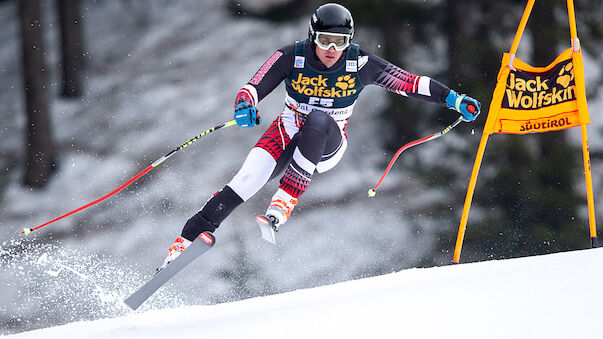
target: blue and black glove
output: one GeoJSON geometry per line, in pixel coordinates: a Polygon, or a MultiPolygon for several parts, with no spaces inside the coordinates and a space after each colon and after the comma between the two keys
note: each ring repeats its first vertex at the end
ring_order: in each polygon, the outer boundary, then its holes
{"type": "Polygon", "coordinates": [[[481,103],[477,100],[463,94],[460,95],[453,90],[450,90],[450,92],[446,98],[445,101],[447,107],[456,111],[460,113],[463,117],[463,121],[468,122],[474,121],[477,117],[481,111],[481,103]]]}
{"type": "Polygon", "coordinates": [[[242,102],[237,104],[235,108],[234,117],[238,125],[238,126],[246,128],[252,127],[261,123],[261,119],[258,114],[256,107],[251,104],[247,102],[242,102]]]}

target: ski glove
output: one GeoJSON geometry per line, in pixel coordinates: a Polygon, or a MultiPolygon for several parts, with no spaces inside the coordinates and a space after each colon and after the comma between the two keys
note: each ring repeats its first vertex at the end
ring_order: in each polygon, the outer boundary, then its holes
{"type": "Polygon", "coordinates": [[[448,108],[456,111],[460,113],[463,117],[463,121],[468,122],[474,121],[480,113],[481,109],[481,103],[477,100],[463,94],[460,95],[453,90],[451,90],[445,100],[445,103],[448,108]]]}
{"type": "Polygon", "coordinates": [[[238,125],[238,126],[246,128],[252,127],[261,123],[261,119],[258,114],[256,107],[247,102],[242,102],[237,104],[235,108],[234,117],[238,125]]]}

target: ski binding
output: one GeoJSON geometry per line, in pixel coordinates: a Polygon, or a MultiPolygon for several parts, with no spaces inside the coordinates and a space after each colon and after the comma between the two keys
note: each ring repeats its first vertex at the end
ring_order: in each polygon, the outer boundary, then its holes
{"type": "Polygon", "coordinates": [[[262,238],[267,241],[275,245],[276,245],[276,241],[275,234],[278,230],[278,227],[276,226],[271,218],[265,215],[261,215],[256,217],[256,221],[260,228],[262,234],[262,238]]]}

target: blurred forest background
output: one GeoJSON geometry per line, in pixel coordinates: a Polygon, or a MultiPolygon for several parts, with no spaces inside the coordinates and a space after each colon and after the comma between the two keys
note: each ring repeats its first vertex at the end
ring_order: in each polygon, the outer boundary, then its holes
{"type": "MultiPolygon", "coordinates": [[[[487,211],[480,220],[473,221],[468,237],[488,238],[475,243],[500,247],[487,255],[498,257],[530,255],[584,247],[584,196],[580,183],[582,170],[581,151],[575,144],[568,142],[567,131],[539,135],[498,137],[489,146],[482,176],[476,192],[475,207],[487,211]]],[[[462,93],[468,93],[482,101],[484,113],[474,125],[460,128],[480,130],[485,120],[502,53],[508,49],[526,1],[510,0],[492,2],[476,0],[422,1],[340,1],[353,13],[359,34],[364,30],[376,32],[380,40],[378,54],[412,72],[430,75],[462,93]]],[[[48,94],[45,89],[44,50],[41,41],[44,27],[27,24],[40,16],[40,4],[46,1],[19,1],[24,43],[23,47],[27,76],[29,124],[25,184],[36,188],[44,186],[45,180],[54,168],[55,149],[48,123],[48,94]]],[[[545,66],[569,45],[569,39],[566,0],[537,0],[518,56],[534,66],[545,66]]],[[[62,36],[62,76],[61,95],[77,99],[82,95],[84,46],[94,42],[85,40],[82,34],[81,1],[61,1],[58,5],[62,36]]],[[[400,144],[416,139],[437,128],[442,123],[431,118],[435,109],[416,102],[403,101],[392,96],[383,112],[382,129],[390,131],[383,142],[389,151],[395,151],[400,144]]],[[[284,22],[306,17],[324,1],[250,1],[231,1],[227,4],[233,17],[251,17],[278,22],[284,22]]],[[[600,0],[576,1],[579,36],[586,53],[594,58],[594,66],[601,68],[603,60],[603,10],[600,0]]],[[[461,200],[466,188],[464,176],[459,178],[447,161],[433,163],[417,160],[412,170],[422,173],[422,178],[428,185],[449,186],[451,199],[461,200]]],[[[451,145],[447,156],[472,164],[474,149],[460,150],[451,145]]],[[[601,76],[587,88],[590,99],[595,99],[603,80],[601,76]]],[[[430,214],[446,213],[448,206],[429,206],[430,214]]],[[[454,237],[447,234],[442,236],[442,248],[449,248],[454,237]]],[[[474,260],[486,259],[477,246],[474,253],[466,253],[474,260]]],[[[602,158],[595,144],[592,160],[596,163],[602,158]]]]}
{"type": "MultiPolygon", "coordinates": [[[[28,249],[24,244],[9,243],[17,227],[31,226],[32,220],[42,223],[103,194],[138,172],[187,136],[230,118],[233,95],[278,46],[272,40],[305,39],[309,15],[324,2],[281,0],[150,1],[134,0],[1,0],[0,15],[5,25],[0,31],[0,68],[0,104],[1,123],[0,230],[0,263],[9,263],[28,249]]],[[[229,282],[214,285],[223,294],[203,297],[215,303],[410,268],[449,264],[470,174],[503,53],[509,49],[526,1],[440,0],[351,0],[338,2],[351,10],[356,24],[355,43],[413,73],[428,76],[481,101],[483,114],[472,124],[462,124],[442,138],[403,153],[378,196],[367,202],[366,194],[399,146],[442,129],[457,117],[441,107],[367,89],[361,96],[349,129],[351,146],[341,165],[315,181],[293,216],[308,230],[310,241],[300,241],[303,230],[293,227],[279,236],[285,244],[276,259],[255,243],[258,237],[222,227],[217,237],[231,261],[219,261],[217,250],[206,257],[219,262],[209,275],[229,282]],[[339,188],[328,184],[335,178],[345,181],[339,188]],[[314,268],[309,263],[312,252],[319,253],[314,268]],[[302,272],[288,277],[292,266],[302,272]],[[340,253],[338,241],[349,242],[340,253]],[[362,245],[367,259],[355,248],[362,245]],[[304,268],[315,276],[304,278],[304,268]],[[370,240],[357,240],[359,234],[370,240]]],[[[489,141],[475,192],[461,259],[464,263],[590,248],[582,156],[578,129],[557,132],[519,136],[494,134],[489,141]]],[[[248,149],[266,125],[244,135],[230,129],[188,151],[193,153],[173,160],[157,171],[103,205],[40,231],[34,241],[93,251],[107,250],[127,263],[144,256],[146,270],[163,258],[163,250],[208,196],[233,176],[248,149]],[[197,154],[212,161],[200,163],[197,154]],[[161,238],[165,243],[148,241],[161,238]]],[[[603,214],[603,119],[599,118],[603,104],[603,6],[601,0],[580,0],[575,2],[578,33],[585,56],[587,90],[591,119],[589,135],[597,215],[603,214]]],[[[570,45],[566,0],[537,0],[518,51],[518,57],[534,66],[545,66],[570,45]]],[[[15,300],[0,307],[0,321],[13,331],[99,316],[85,313],[66,319],[58,301],[44,309],[57,319],[32,321],[13,316],[15,300]]],[[[229,223],[247,225],[273,192],[267,192],[233,215],[229,223]]],[[[260,104],[260,111],[270,117],[262,107],[282,107],[282,98],[275,94],[260,104]]],[[[24,297],[18,282],[14,300],[24,297]]],[[[23,276],[6,269],[11,278],[23,276]]],[[[22,312],[39,312],[32,306],[22,312]]]]}

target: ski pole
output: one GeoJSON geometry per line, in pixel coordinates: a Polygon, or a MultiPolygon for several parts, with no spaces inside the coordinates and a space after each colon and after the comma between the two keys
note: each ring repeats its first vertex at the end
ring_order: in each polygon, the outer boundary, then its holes
{"type": "Polygon", "coordinates": [[[114,190],[107,194],[91,202],[80,207],[52,220],[33,228],[24,228],[20,234],[28,235],[31,232],[62,219],[75,213],[92,206],[116,194],[162,163],[176,153],[206,135],[219,129],[236,125],[236,120],[232,120],[222,124],[206,130],[184,143],[169,152],[160,158],[114,190]]]}
{"type": "Polygon", "coordinates": [[[459,124],[463,119],[462,115],[454,122],[441,131],[425,137],[415,140],[404,145],[398,150],[390,161],[389,164],[380,179],[376,186],[368,191],[369,197],[374,197],[378,188],[381,184],[401,153],[409,148],[437,138],[445,134],[451,130],[459,124]]]}

